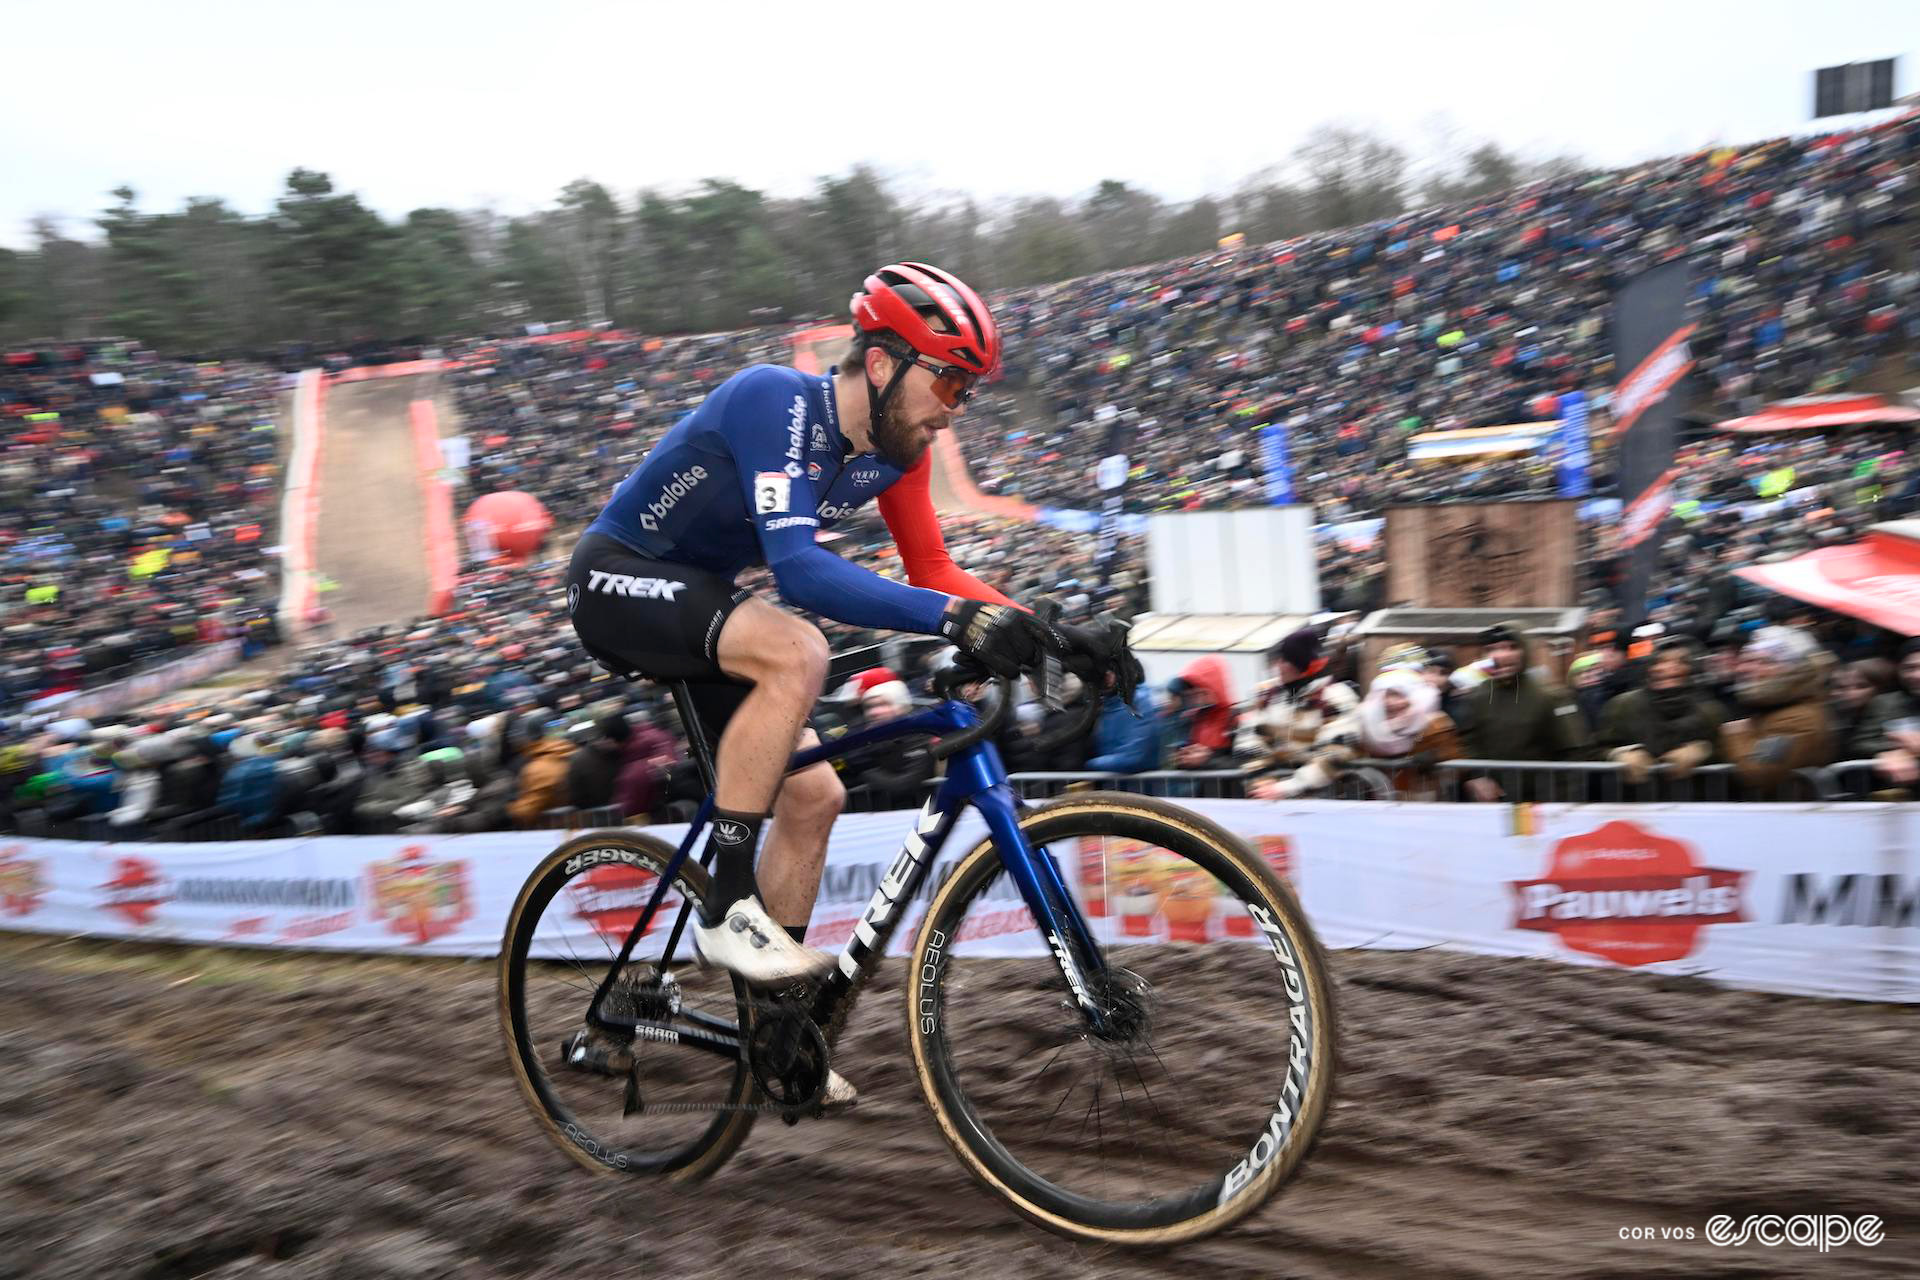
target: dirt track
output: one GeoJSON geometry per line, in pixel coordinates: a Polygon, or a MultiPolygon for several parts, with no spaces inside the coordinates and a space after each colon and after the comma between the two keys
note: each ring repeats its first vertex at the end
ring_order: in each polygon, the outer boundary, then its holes
{"type": "Polygon", "coordinates": [[[411,620],[424,612],[428,597],[424,512],[409,413],[410,400],[432,394],[433,376],[413,376],[329,386],[324,403],[325,429],[320,478],[320,509],[315,548],[317,569],[339,585],[321,597],[342,635],[370,625],[411,620]]]}
{"type": "Polygon", "coordinates": [[[1321,1147],[1296,1183],[1242,1228],[1167,1256],[1080,1249],[1023,1225],[972,1184],[933,1131],[905,1062],[896,981],[869,990],[838,1059],[864,1091],[854,1115],[790,1128],[763,1120],[731,1164],[702,1189],[589,1176],[541,1138],[510,1082],[496,1033],[491,963],[319,959],[0,938],[0,1277],[350,1277],[660,1275],[1330,1276],[1899,1275],[1920,1267],[1920,1215],[1911,1198],[1920,1147],[1920,1035],[1908,1010],[1742,994],[1539,963],[1375,953],[1338,956],[1344,1029],[1343,1093],[1321,1147]],[[1719,1249],[1697,1237],[1712,1212],[1879,1214],[1887,1239],[1875,1250],[1719,1249]],[[1693,1226],[1694,1242],[1623,1243],[1620,1227],[1693,1226]]]}

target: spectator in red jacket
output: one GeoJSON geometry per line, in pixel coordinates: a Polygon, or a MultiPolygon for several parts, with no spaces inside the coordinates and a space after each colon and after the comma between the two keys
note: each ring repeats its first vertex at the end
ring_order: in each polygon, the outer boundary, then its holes
{"type": "Polygon", "coordinates": [[[1231,767],[1235,706],[1224,661],[1217,656],[1210,655],[1197,659],[1167,685],[1169,693],[1179,701],[1174,711],[1176,724],[1174,761],[1178,768],[1194,770],[1231,767]]]}

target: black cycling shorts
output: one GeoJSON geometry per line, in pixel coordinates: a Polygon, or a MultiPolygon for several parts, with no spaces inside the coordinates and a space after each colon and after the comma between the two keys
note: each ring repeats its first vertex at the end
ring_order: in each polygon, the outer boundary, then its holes
{"type": "Polygon", "coordinates": [[[710,749],[753,685],[730,677],[719,667],[717,649],[720,633],[732,611],[753,594],[720,575],[686,565],[645,557],[604,534],[587,533],[576,547],[566,574],[567,608],[574,628],[588,654],[612,671],[664,681],[687,680],[710,749]]]}

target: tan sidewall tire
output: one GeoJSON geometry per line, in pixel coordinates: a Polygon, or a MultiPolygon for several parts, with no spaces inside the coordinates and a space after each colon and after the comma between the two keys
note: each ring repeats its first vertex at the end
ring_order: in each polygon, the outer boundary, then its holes
{"type": "MultiPolygon", "coordinates": [[[[639,1176],[661,1176],[676,1181],[697,1182],[710,1175],[733,1155],[754,1125],[755,1112],[738,1112],[695,1160],[662,1176],[616,1169],[590,1155],[560,1129],[535,1087],[518,1048],[509,996],[512,943],[536,889],[557,866],[587,847],[628,846],[653,862],[656,874],[663,871],[677,850],[656,837],[623,831],[586,833],[567,841],[545,858],[527,878],[508,917],[497,964],[497,1009],[506,1050],[519,1091],[548,1137],[574,1161],[595,1174],[621,1176],[631,1172],[639,1176]]],[[[704,889],[705,873],[689,860],[678,875],[697,890],[704,889]]],[[[744,1096],[731,1097],[730,1103],[751,1101],[753,1090],[750,1074],[742,1073],[744,1096]]]]}
{"type": "MultiPolygon", "coordinates": [[[[1213,845],[1266,893],[1266,903],[1298,959],[1312,1026],[1311,1061],[1318,1065],[1309,1079],[1307,1094],[1285,1145],[1228,1205],[1160,1228],[1104,1228],[1073,1221],[1029,1200],[1005,1182],[962,1138],[962,1129],[936,1085],[929,1042],[918,1016],[926,969],[930,922],[941,918],[982,861],[998,861],[989,836],[963,857],[930,902],[910,955],[906,996],[907,1031],[913,1066],[924,1097],[951,1149],[970,1172],[1023,1216],[1052,1231],[1072,1238],[1130,1247],[1158,1247],[1182,1243],[1217,1232],[1260,1208],[1291,1176],[1314,1145],[1331,1104],[1337,1068],[1337,1026],[1327,959],[1292,891],[1244,841],[1209,820],[1166,801],[1150,797],[1098,792],[1069,795],[1030,810],[1020,822],[1023,832],[1066,817],[1122,812],[1130,821],[1149,820],[1213,845]]],[[[1286,1033],[1281,1029],[1278,1057],[1285,1058],[1286,1033]]]]}

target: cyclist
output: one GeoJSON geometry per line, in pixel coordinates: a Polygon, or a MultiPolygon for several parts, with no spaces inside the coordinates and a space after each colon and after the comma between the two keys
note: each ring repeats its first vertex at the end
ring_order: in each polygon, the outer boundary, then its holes
{"type": "Polygon", "coordinates": [[[814,624],[733,584],[739,570],[764,561],[787,604],[861,627],[939,635],[993,674],[1013,676],[1036,664],[1045,651],[1080,652],[1089,642],[1069,628],[1052,628],[952,563],[930,498],[928,446],[963,410],[975,387],[999,363],[1000,339],[989,309],[969,286],[939,268],[911,262],[880,267],[851,300],[855,337],[845,361],[822,377],[771,365],[751,366],[728,379],[673,427],[617,490],[576,547],[567,576],[568,613],[587,652],[614,669],[689,683],[697,716],[716,748],[717,785],[711,835],[716,854],[709,901],[701,903],[694,937],[703,959],[758,984],[822,975],[834,960],[803,945],[833,822],[845,798],[832,766],[822,763],[782,780],[789,754],[818,740],[804,724],[828,673],[828,644],[814,624]],[[911,586],[879,576],[817,546],[815,534],[851,513],[873,498],[899,548],[911,586]],[[756,879],[753,857],[769,811],[777,819],[756,879]]]}

